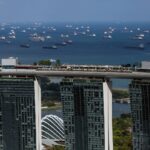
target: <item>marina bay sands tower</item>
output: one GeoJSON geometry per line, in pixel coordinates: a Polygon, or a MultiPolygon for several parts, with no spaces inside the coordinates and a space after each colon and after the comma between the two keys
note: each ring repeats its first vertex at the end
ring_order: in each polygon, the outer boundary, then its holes
{"type": "Polygon", "coordinates": [[[113,150],[112,133],[112,101],[111,86],[111,82],[108,80],[104,79],[76,78],[65,78],[61,83],[60,90],[61,88],[61,97],[63,104],[63,111],[65,131],[65,140],[66,150],[113,150]]]}
{"type": "Polygon", "coordinates": [[[131,104],[131,112],[133,123],[133,150],[149,150],[150,148],[150,80],[142,79],[141,80],[137,79],[135,80],[133,80],[129,87],[131,104]]]}
{"type": "Polygon", "coordinates": [[[0,80],[0,150],[41,150],[41,95],[40,84],[38,80],[34,77],[1,77],[0,80]]]}

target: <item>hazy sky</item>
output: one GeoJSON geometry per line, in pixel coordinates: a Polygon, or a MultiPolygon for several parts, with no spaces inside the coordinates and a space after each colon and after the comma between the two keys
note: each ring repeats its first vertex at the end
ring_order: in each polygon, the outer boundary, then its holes
{"type": "Polygon", "coordinates": [[[4,21],[7,22],[28,22],[35,21],[58,22],[70,22],[74,21],[76,22],[87,21],[85,22],[96,21],[100,22],[109,21],[113,21],[118,22],[123,21],[127,22],[128,21],[150,21],[150,0],[0,0],[0,22],[4,21]]]}

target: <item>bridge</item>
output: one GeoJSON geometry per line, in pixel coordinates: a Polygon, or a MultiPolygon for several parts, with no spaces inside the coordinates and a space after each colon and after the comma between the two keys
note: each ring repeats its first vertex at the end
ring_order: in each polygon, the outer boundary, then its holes
{"type": "MultiPolygon", "coordinates": [[[[133,127],[141,126],[144,124],[139,124],[139,118],[142,123],[144,117],[148,116],[149,108],[149,103],[150,95],[149,91],[150,87],[150,81],[144,80],[139,81],[134,79],[150,79],[150,67],[149,69],[150,64],[145,68],[140,68],[139,70],[134,68],[118,66],[86,65],[72,65],[50,66],[44,66],[22,65],[16,65],[16,62],[12,63],[14,61],[7,61],[10,63],[6,63],[4,60],[0,69],[0,76],[5,76],[28,77],[32,76],[39,77],[45,76],[56,77],[68,77],[68,79],[63,81],[63,84],[59,85],[61,86],[60,91],[62,95],[62,101],[63,103],[66,99],[68,104],[64,103],[63,105],[66,117],[66,120],[65,120],[67,128],[70,127],[70,120],[74,120],[75,117],[71,114],[77,114],[76,120],[71,123],[75,128],[74,122],[77,122],[79,126],[83,126],[82,120],[87,120],[87,118],[91,118],[96,118],[99,110],[99,118],[103,117],[96,122],[100,125],[104,124],[103,125],[102,130],[105,132],[101,135],[105,142],[105,149],[113,150],[112,131],[112,89],[111,82],[108,80],[91,79],[94,78],[102,78],[106,79],[113,78],[129,79],[133,79],[133,82],[131,83],[132,87],[130,88],[131,102],[132,108],[131,106],[132,112],[132,116],[134,120],[133,127]],[[88,82],[85,81],[83,85],[81,80],[72,80],[72,77],[77,77],[88,78],[88,82]],[[81,116],[81,111],[84,112],[84,107],[88,108],[88,114],[81,116]],[[86,116],[86,119],[77,119],[82,116],[86,116]],[[84,90],[78,90],[82,87],[82,89],[86,88],[85,92],[84,94],[84,90]],[[94,105],[96,109],[91,109],[94,105]],[[74,90],[65,90],[68,88],[74,90]],[[88,99],[89,103],[86,103],[88,99]],[[99,108],[101,109],[97,109],[97,105],[99,108]],[[145,114],[143,116],[139,114],[145,114]],[[67,119],[71,117],[73,119],[67,119]],[[75,83],[75,85],[71,83],[75,83]]],[[[36,116],[38,121],[37,124],[40,124],[40,110],[41,87],[40,83],[37,79],[34,81],[35,93],[35,100],[36,116]]],[[[138,139],[142,138],[144,139],[147,135],[141,135],[144,137],[138,137],[134,136],[137,141],[136,143],[140,144],[138,139]]],[[[139,135],[139,129],[134,130],[133,135],[139,135]]],[[[40,126],[37,125],[37,131],[40,131],[40,126]]],[[[78,133],[81,133],[81,130],[74,130],[78,133]]],[[[6,88],[9,92],[9,83],[6,88]]],[[[16,88],[20,82],[16,82],[16,88]]],[[[145,130],[148,132],[149,128],[148,126],[145,130]]],[[[124,99],[121,99],[120,102],[124,102],[124,99]]],[[[73,131],[70,135],[75,135],[74,134],[73,131]]],[[[90,132],[94,132],[93,128],[90,132]]],[[[97,129],[95,129],[95,133],[97,133],[97,129]]],[[[146,142],[150,140],[146,138],[146,142]]],[[[143,133],[143,129],[140,132],[143,133]]],[[[86,121],[86,125],[88,125],[86,121]]],[[[70,136],[67,140],[71,137],[70,136]]]]}
{"type": "Polygon", "coordinates": [[[37,70],[17,69],[8,69],[6,70],[1,70],[0,72],[0,76],[5,76],[9,75],[16,76],[44,76],[61,77],[87,77],[104,78],[113,78],[130,79],[135,79],[133,78],[140,79],[150,79],[150,73],[148,72],[144,72],[132,71],[128,72],[116,71],[104,71],[106,72],[100,71],[87,71],[81,70],[77,71],[73,70],[61,70],[57,69],[53,70],[37,70]]]}

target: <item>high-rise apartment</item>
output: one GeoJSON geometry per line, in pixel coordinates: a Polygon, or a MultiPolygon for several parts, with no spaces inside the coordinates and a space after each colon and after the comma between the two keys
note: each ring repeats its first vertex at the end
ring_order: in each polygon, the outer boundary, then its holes
{"type": "Polygon", "coordinates": [[[150,148],[150,80],[133,80],[129,87],[130,92],[131,108],[131,112],[133,123],[133,149],[136,150],[149,150],[150,148]]]}
{"type": "Polygon", "coordinates": [[[61,88],[61,97],[63,104],[63,112],[65,132],[65,142],[66,150],[111,150],[113,149],[112,134],[112,103],[111,84],[110,82],[103,79],[94,79],[86,78],[88,79],[76,78],[65,78],[61,83],[60,90],[61,88]]]}
{"type": "Polygon", "coordinates": [[[34,78],[22,78],[12,77],[8,78],[0,78],[0,150],[41,150],[41,105],[40,107],[41,99],[41,94],[40,85],[38,80],[34,78]]]}

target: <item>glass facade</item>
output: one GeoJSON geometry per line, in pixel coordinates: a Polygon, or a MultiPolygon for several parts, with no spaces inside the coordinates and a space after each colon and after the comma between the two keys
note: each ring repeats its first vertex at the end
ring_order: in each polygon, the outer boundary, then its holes
{"type": "Polygon", "coordinates": [[[129,87],[131,104],[131,111],[133,123],[133,149],[136,150],[149,150],[150,148],[150,80],[133,80],[129,87]]]}
{"type": "Polygon", "coordinates": [[[6,78],[8,79],[0,78],[0,150],[36,150],[36,133],[35,112],[35,103],[34,84],[34,80],[32,79],[6,78]]]}
{"type": "Polygon", "coordinates": [[[65,134],[66,150],[104,150],[105,148],[105,138],[104,111],[104,102],[103,83],[103,79],[75,79],[67,78],[69,79],[64,79],[61,83],[60,90],[61,88],[61,99],[63,103],[63,110],[65,134]]]}
{"type": "Polygon", "coordinates": [[[55,115],[46,115],[46,116],[42,118],[42,138],[44,139],[53,140],[64,141],[64,124],[62,119],[55,115]]]}

